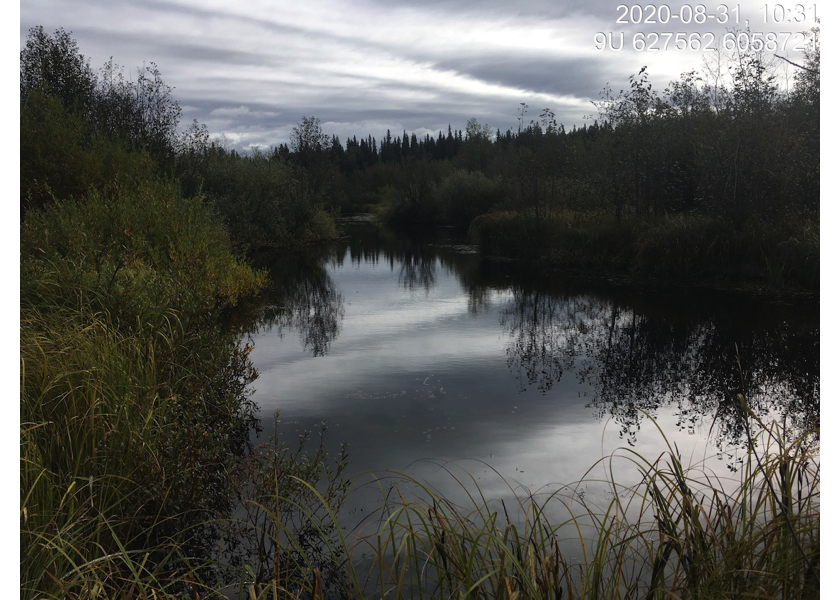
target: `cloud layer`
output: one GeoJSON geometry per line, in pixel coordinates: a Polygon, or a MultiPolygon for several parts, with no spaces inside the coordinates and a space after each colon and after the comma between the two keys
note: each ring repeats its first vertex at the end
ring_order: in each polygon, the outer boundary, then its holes
{"type": "Polygon", "coordinates": [[[595,112],[591,102],[609,82],[615,90],[626,86],[627,78],[647,64],[658,90],[684,70],[701,65],[699,53],[650,53],[597,51],[592,38],[599,31],[620,31],[614,2],[535,0],[524,2],[461,0],[457,2],[399,0],[281,2],[253,0],[242,4],[194,0],[115,0],[106,3],[95,0],[24,0],[21,4],[21,46],[30,27],[42,25],[49,33],[60,26],[71,33],[95,69],[111,57],[129,71],[154,61],[183,108],[184,125],[194,119],[207,124],[213,135],[224,135],[236,148],[267,147],[288,141],[290,129],[306,115],[320,118],[326,132],[341,137],[373,135],[381,139],[386,129],[419,133],[463,127],[471,116],[501,130],[515,127],[520,102],[529,103],[534,117],[548,107],[567,128],[595,112]]]}

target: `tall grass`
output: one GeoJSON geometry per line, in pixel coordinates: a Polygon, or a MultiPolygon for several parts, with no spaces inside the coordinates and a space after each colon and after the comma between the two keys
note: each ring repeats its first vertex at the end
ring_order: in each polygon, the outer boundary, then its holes
{"type": "MultiPolygon", "coordinates": [[[[756,427],[740,477],[733,482],[720,479],[706,464],[686,464],[676,447],[667,442],[666,452],[652,460],[630,450],[604,459],[608,472],[638,472],[641,479],[634,485],[622,485],[612,476],[604,482],[613,493],[606,507],[596,507],[573,492],[577,486],[557,491],[541,501],[532,496],[517,497],[515,507],[488,501],[472,477],[459,478],[470,504],[459,507],[419,481],[407,479],[406,483],[421,490],[422,499],[409,500],[401,494],[389,494],[382,529],[369,542],[376,555],[376,595],[397,598],[680,598],[810,598],[819,596],[819,458],[808,434],[787,442],[778,424],[765,425],[753,414],[746,415],[756,427]],[[570,543],[580,558],[569,558],[570,543]]],[[[585,481],[597,471],[593,467],[585,481]]]]}
{"type": "MultiPolygon", "coordinates": [[[[27,497],[22,504],[22,545],[28,565],[25,591],[55,589],[48,597],[215,597],[219,594],[242,598],[588,598],[810,598],[819,596],[820,473],[817,429],[792,437],[782,423],[765,423],[751,411],[742,395],[733,400],[750,433],[741,468],[732,478],[723,478],[704,462],[689,464],[664,435],[665,451],[651,458],[627,448],[602,459],[579,481],[540,498],[509,487],[514,503],[488,499],[468,470],[445,467],[461,486],[463,500],[442,496],[426,483],[403,476],[388,488],[376,532],[360,537],[343,533],[338,515],[348,484],[342,475],[347,463],[344,455],[332,463],[321,444],[310,454],[284,446],[277,438],[234,468],[243,509],[227,525],[239,541],[241,553],[216,564],[209,556],[196,557],[184,543],[186,523],[201,524],[185,515],[157,516],[141,528],[127,526],[125,493],[138,482],[109,480],[108,474],[83,477],[79,467],[58,486],[35,452],[39,445],[22,442],[22,476],[27,497]],[[600,506],[577,492],[586,483],[610,491],[600,506]],[[175,524],[170,538],[149,533],[175,524]],[[361,551],[373,556],[373,564],[354,562],[361,551]],[[639,475],[634,484],[624,483],[633,472],[639,475]],[[225,574],[214,579],[208,572],[225,574]]],[[[23,423],[23,441],[51,425],[23,423]]],[[[202,518],[218,519],[208,511],[202,518]]]]}
{"type": "Polygon", "coordinates": [[[223,230],[214,223],[199,199],[181,198],[175,185],[157,177],[139,157],[134,181],[119,179],[79,200],[67,200],[29,211],[21,225],[21,299],[20,316],[21,430],[21,597],[141,597],[140,584],[159,591],[171,588],[185,556],[209,541],[208,514],[233,502],[225,479],[236,457],[246,450],[252,406],[247,399],[247,386],[255,376],[244,348],[220,327],[221,310],[256,292],[265,280],[230,253],[223,230]]]}
{"type": "Polygon", "coordinates": [[[360,596],[361,588],[348,567],[351,552],[341,531],[338,515],[346,496],[350,482],[343,474],[348,465],[345,447],[338,457],[329,457],[324,446],[325,426],[322,426],[317,447],[310,447],[310,433],[302,434],[295,448],[286,444],[276,432],[269,441],[237,465],[234,475],[239,492],[240,508],[225,524],[227,535],[236,542],[228,558],[229,563],[238,566],[238,591],[261,597],[323,597],[326,593],[360,596]]]}
{"type": "MultiPolygon", "coordinates": [[[[465,465],[448,463],[442,467],[460,486],[458,495],[443,496],[423,481],[397,473],[376,474],[385,498],[377,519],[361,524],[350,535],[341,531],[337,505],[328,499],[335,480],[323,488],[290,475],[287,467],[264,469],[268,483],[246,522],[252,534],[267,542],[273,568],[257,576],[256,563],[244,568],[237,591],[242,598],[503,598],[514,599],[819,598],[819,541],[820,487],[818,429],[793,436],[779,422],[765,423],[753,414],[742,396],[734,399],[750,433],[739,472],[723,478],[707,462],[689,463],[662,433],[664,452],[649,458],[631,449],[619,450],[595,464],[580,481],[538,497],[508,485],[510,500],[489,499],[465,465]],[[598,487],[606,492],[600,504],[579,492],[586,487],[598,487]],[[303,540],[322,545],[307,548],[303,540]]],[[[279,464],[271,451],[264,465],[279,464]]]]}

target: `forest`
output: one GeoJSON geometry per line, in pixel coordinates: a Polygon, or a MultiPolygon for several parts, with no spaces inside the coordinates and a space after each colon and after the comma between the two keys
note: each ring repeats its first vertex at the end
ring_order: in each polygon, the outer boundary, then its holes
{"type": "MultiPolygon", "coordinates": [[[[36,91],[50,98],[54,108],[28,101],[22,119],[21,210],[84,192],[87,177],[104,177],[76,164],[90,140],[68,140],[75,153],[61,164],[54,161],[59,145],[37,147],[45,138],[71,134],[57,116],[42,118],[60,104],[103,138],[120,139],[127,150],[145,149],[159,171],[178,183],[183,196],[201,196],[226,228],[236,251],[298,247],[336,236],[332,217],[343,212],[375,212],[384,222],[411,227],[440,224],[470,227],[472,239],[487,254],[542,260],[551,267],[644,280],[763,289],[817,291],[819,283],[819,38],[783,92],[768,56],[747,50],[727,57],[722,50],[706,73],[688,72],[659,92],[652,87],[646,67],[629,77],[626,91],[602,90],[589,126],[565,128],[548,108],[536,111],[523,102],[518,108],[517,130],[495,130],[473,118],[462,128],[420,138],[406,132],[341,140],[324,132],[317,117],[303,117],[287,142],[245,154],[229,149],[198,122],[179,129],[180,106],[153,63],[130,82],[112,61],[96,72],[77,55],[74,59],[53,57],[52,74],[37,71],[35,56],[21,66],[21,100],[36,91]]],[[[52,43],[67,50],[73,42],[64,32],[52,43]]],[[[42,47],[51,38],[39,32],[42,47]]]]}
{"type": "MultiPolygon", "coordinates": [[[[225,580],[254,581],[240,559],[224,565],[195,558],[236,538],[224,516],[243,502],[262,507],[283,473],[285,492],[303,498],[285,509],[297,515],[313,502],[333,510],[346,490],[344,459],[277,446],[256,455],[249,437],[257,426],[248,388],[256,375],[232,313],[257,300],[269,284],[268,273],[250,267],[249,255],[264,248],[297,253],[340,236],[334,219],[342,213],[367,212],[396,227],[461,226],[485,255],[538,261],[547,268],[636,281],[712,286],[782,294],[819,294],[820,126],[819,43],[797,68],[792,89],[782,91],[765,56],[752,53],[720,57],[720,81],[690,71],[658,93],[645,67],[629,77],[626,91],[603,90],[589,125],[566,129],[549,110],[519,104],[517,129],[502,131],[471,118],[465,127],[419,138],[404,131],[341,140],[324,132],[318,117],[303,116],[288,141],[246,153],[230,149],[198,121],[183,127],[179,103],[154,62],[128,76],[112,61],[95,70],[67,31],[32,28],[20,55],[20,109],[21,597],[212,597],[225,580]],[[328,481],[327,491],[313,493],[319,481],[328,481]]],[[[278,542],[264,567],[275,579],[317,598],[329,570],[307,560],[300,546],[284,550],[278,542]]],[[[799,569],[798,586],[813,585],[814,559],[784,558],[799,569]]],[[[301,538],[322,535],[330,520],[308,519],[301,538]]],[[[285,597],[264,587],[259,597],[285,597]]]]}

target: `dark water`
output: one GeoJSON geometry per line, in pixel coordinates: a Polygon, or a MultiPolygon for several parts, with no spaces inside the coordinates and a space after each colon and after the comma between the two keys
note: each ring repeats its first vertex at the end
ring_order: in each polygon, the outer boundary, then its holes
{"type": "MultiPolygon", "coordinates": [[[[345,240],[303,256],[264,257],[278,288],[258,330],[252,334],[254,363],[260,372],[254,396],[267,432],[272,430],[275,411],[280,411],[280,431],[292,442],[304,429],[315,430],[326,420],[330,448],[347,442],[352,473],[391,469],[416,475],[446,494],[460,494],[460,487],[439,465],[447,461],[450,469],[474,476],[488,498],[515,490],[536,493],[578,481],[599,458],[623,447],[653,459],[665,446],[659,429],[692,463],[705,459],[712,469],[727,474],[737,463],[745,432],[730,400],[743,391],[757,415],[783,419],[790,434],[819,420],[819,313],[817,304],[787,304],[732,294],[613,286],[536,271],[520,263],[486,260],[464,245],[463,232],[443,228],[425,236],[411,237],[366,223],[345,223],[345,240]]],[[[366,499],[350,499],[349,512],[362,515],[366,499]]],[[[635,471],[616,475],[636,479],[635,471]]]]}

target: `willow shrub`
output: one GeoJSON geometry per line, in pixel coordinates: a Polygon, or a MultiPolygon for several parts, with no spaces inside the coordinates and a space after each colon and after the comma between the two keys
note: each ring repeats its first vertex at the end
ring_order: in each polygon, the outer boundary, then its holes
{"type": "Polygon", "coordinates": [[[251,250],[270,248],[296,248],[337,238],[338,234],[333,220],[327,210],[328,199],[323,196],[322,184],[314,182],[320,174],[314,174],[281,158],[267,156],[256,151],[252,156],[240,156],[234,152],[229,153],[214,146],[205,150],[195,161],[194,175],[183,175],[187,188],[200,188],[213,208],[222,218],[236,248],[251,250]]]}
{"type": "Polygon", "coordinates": [[[457,169],[443,179],[434,189],[433,195],[442,212],[442,219],[445,223],[466,226],[477,216],[487,212],[493,206],[501,201],[503,197],[503,190],[498,181],[491,180],[479,171],[467,171],[463,169],[457,169]]]}
{"type": "Polygon", "coordinates": [[[89,191],[85,199],[57,201],[27,213],[21,227],[21,597],[101,596],[109,598],[145,581],[162,581],[174,572],[175,557],[211,540],[206,516],[233,504],[234,494],[227,482],[229,470],[246,449],[254,410],[247,398],[247,385],[256,377],[247,353],[219,324],[222,310],[257,292],[265,280],[229,252],[225,232],[213,222],[201,200],[180,198],[177,186],[140,167],[135,180],[122,179],[89,191]]]}
{"type": "Polygon", "coordinates": [[[788,221],[769,222],[757,220],[747,221],[738,226],[724,219],[698,215],[690,216],[680,215],[649,220],[641,224],[635,244],[635,263],[639,269],[656,276],[675,278],[700,278],[705,280],[741,282],[770,286],[816,290],[819,286],[819,225],[793,218],[788,221]]]}
{"type": "Polygon", "coordinates": [[[813,291],[819,289],[819,224],[796,218],[786,222],[747,221],[739,226],[721,218],[702,215],[681,215],[625,219],[617,223],[611,215],[601,212],[556,211],[538,222],[528,215],[510,211],[489,213],[476,218],[470,226],[470,237],[485,253],[521,258],[542,259],[553,266],[614,274],[626,274],[669,281],[684,281],[772,287],[813,291]]]}

